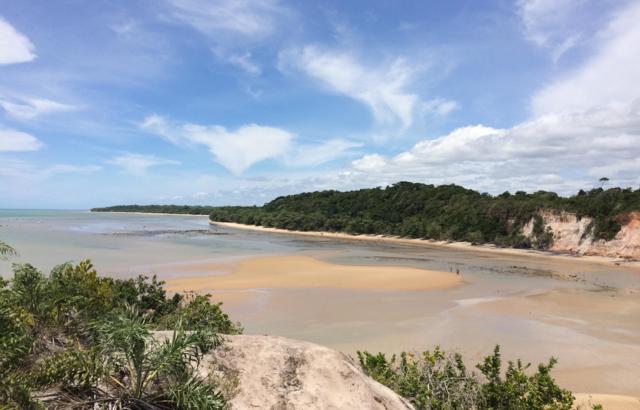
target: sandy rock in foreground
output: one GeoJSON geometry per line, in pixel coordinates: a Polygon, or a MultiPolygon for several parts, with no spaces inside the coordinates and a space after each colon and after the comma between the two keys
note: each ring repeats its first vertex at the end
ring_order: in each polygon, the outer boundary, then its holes
{"type": "Polygon", "coordinates": [[[214,353],[210,366],[215,366],[219,369],[238,373],[240,391],[231,401],[232,409],[271,409],[275,410],[314,409],[388,409],[413,409],[410,405],[389,389],[365,375],[357,364],[347,356],[337,351],[311,343],[273,336],[239,335],[226,337],[228,341],[214,353]]]}

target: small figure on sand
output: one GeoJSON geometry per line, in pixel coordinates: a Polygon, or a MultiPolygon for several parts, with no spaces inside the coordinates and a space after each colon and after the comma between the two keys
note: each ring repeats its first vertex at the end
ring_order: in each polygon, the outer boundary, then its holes
{"type": "Polygon", "coordinates": [[[457,267],[456,269],[456,274],[459,275],[460,275],[459,269],[457,267]]]}

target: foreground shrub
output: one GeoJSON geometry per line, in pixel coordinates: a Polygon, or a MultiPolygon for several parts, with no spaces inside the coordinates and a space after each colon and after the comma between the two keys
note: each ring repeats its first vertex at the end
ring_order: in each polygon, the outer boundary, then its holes
{"type": "Polygon", "coordinates": [[[382,352],[376,355],[366,352],[358,352],[359,361],[365,372],[375,379],[409,400],[418,409],[461,409],[526,410],[571,410],[574,398],[570,391],[560,388],[550,374],[557,361],[553,358],[546,364],[540,364],[533,375],[525,374],[530,365],[523,365],[522,361],[509,362],[504,377],[502,373],[502,361],[499,346],[495,347],[493,354],[485,358],[483,362],[477,366],[482,375],[468,372],[459,354],[447,355],[440,348],[417,355],[402,352],[399,362],[395,355],[388,359],[382,352]]]}
{"type": "Polygon", "coordinates": [[[364,370],[377,381],[388,386],[400,395],[409,399],[417,409],[469,409],[476,408],[480,393],[478,381],[473,374],[468,373],[460,355],[446,355],[440,348],[436,348],[433,352],[427,351],[419,355],[403,352],[398,362],[396,355],[388,359],[381,353],[374,355],[367,352],[358,352],[360,363],[364,370]]]}
{"type": "Polygon", "coordinates": [[[225,407],[225,399],[213,383],[200,377],[197,371],[203,355],[221,343],[220,333],[239,333],[242,327],[231,322],[219,304],[211,303],[208,296],[183,297],[180,293],[168,298],[164,288],[164,282],[142,275],[134,279],[123,280],[100,277],[89,260],[75,264],[68,263],[56,266],[48,277],[29,264],[15,264],[13,280],[0,280],[0,408],[39,408],[43,406],[58,408],[88,408],[99,407],[143,409],[161,408],[196,409],[219,409],[225,407]]]}
{"type": "Polygon", "coordinates": [[[179,322],[186,330],[199,330],[208,329],[225,334],[237,334],[242,333],[242,326],[238,323],[232,322],[228,315],[221,309],[222,303],[210,303],[211,294],[202,295],[191,293],[186,293],[182,301],[181,308],[174,314],[167,316],[165,327],[172,328],[179,322]]]}

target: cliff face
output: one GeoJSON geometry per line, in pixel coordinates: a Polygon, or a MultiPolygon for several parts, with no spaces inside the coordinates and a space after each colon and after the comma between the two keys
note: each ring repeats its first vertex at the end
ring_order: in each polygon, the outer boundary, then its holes
{"type": "Polygon", "coordinates": [[[238,335],[224,337],[228,340],[208,358],[211,363],[202,367],[211,371],[237,375],[239,384],[237,393],[231,401],[231,409],[270,409],[274,410],[319,409],[407,410],[414,408],[392,391],[364,374],[358,365],[346,355],[337,351],[311,343],[273,336],[238,335]]]}
{"type": "MultiPolygon", "coordinates": [[[[609,241],[601,240],[595,240],[592,235],[586,233],[591,222],[591,218],[584,218],[578,219],[575,214],[564,212],[542,211],[540,215],[543,221],[545,230],[549,228],[553,235],[553,242],[550,250],[585,255],[593,255],[620,258],[640,259],[640,212],[630,212],[619,219],[622,227],[614,239],[609,241]]],[[[523,233],[526,237],[533,238],[533,219],[523,227],[523,233]]]]}

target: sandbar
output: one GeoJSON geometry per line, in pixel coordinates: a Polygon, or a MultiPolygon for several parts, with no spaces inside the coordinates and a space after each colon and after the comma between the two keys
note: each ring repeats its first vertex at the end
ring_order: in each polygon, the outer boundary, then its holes
{"type": "Polygon", "coordinates": [[[341,265],[324,262],[309,256],[270,256],[249,259],[239,262],[229,274],[224,274],[168,279],[166,288],[171,291],[191,291],[257,289],[311,289],[315,288],[380,290],[399,291],[419,291],[451,288],[462,283],[461,277],[455,273],[406,267],[380,266],[341,265]]]}

